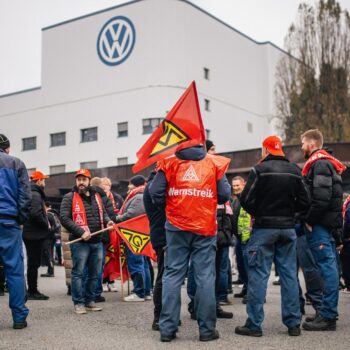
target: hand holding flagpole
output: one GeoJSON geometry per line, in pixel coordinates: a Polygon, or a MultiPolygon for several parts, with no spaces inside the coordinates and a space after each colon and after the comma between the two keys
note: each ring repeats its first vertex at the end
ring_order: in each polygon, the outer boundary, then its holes
{"type": "MultiPolygon", "coordinates": [[[[107,227],[107,228],[97,231],[91,234],[90,237],[93,237],[94,236],[110,230],[114,228],[112,227],[107,227]]],[[[66,245],[70,245],[74,243],[76,243],[83,240],[83,238],[80,238],[64,243],[66,245]]]]}

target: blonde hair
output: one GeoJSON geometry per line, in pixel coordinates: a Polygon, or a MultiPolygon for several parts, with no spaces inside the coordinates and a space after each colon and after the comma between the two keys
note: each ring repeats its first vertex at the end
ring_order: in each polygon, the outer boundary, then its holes
{"type": "Polygon", "coordinates": [[[112,185],[112,184],[111,180],[107,177],[103,177],[101,180],[101,183],[107,185],[111,187],[112,185]]]}
{"type": "Polygon", "coordinates": [[[100,177],[95,177],[91,179],[91,183],[89,183],[93,186],[97,186],[100,187],[102,182],[102,181],[100,177]]]}

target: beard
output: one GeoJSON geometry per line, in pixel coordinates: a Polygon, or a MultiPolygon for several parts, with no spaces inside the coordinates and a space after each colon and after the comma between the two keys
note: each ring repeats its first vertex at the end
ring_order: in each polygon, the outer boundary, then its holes
{"type": "Polygon", "coordinates": [[[78,188],[78,193],[81,194],[86,194],[88,191],[88,187],[87,187],[84,185],[79,185],[78,188]]]}

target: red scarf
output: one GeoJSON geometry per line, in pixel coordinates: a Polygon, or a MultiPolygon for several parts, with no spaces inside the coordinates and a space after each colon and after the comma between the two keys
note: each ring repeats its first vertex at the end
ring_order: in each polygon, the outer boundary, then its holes
{"type": "MultiPolygon", "coordinates": [[[[90,232],[88,225],[85,208],[82,200],[80,195],[76,192],[74,192],[72,204],[72,216],[74,223],[78,226],[82,227],[85,231],[90,232]]],[[[101,229],[105,228],[104,227],[103,214],[103,205],[102,200],[99,194],[95,192],[95,198],[98,206],[101,225],[101,229]]]]}
{"type": "Polygon", "coordinates": [[[350,194],[345,201],[343,205],[342,213],[343,215],[343,220],[345,220],[345,215],[347,208],[348,205],[350,201],[350,194]]]}
{"type": "Polygon", "coordinates": [[[108,198],[111,200],[115,215],[116,214],[118,214],[119,210],[117,206],[113,195],[112,192],[109,192],[108,198]]]}
{"type": "Polygon", "coordinates": [[[329,161],[334,167],[338,174],[340,174],[340,175],[345,171],[346,167],[341,162],[324,150],[318,150],[311,156],[305,164],[303,169],[302,171],[302,175],[305,176],[307,175],[313,163],[320,159],[325,159],[329,161]]]}
{"type": "Polygon", "coordinates": [[[123,214],[126,206],[128,202],[129,201],[137,194],[141,192],[144,192],[145,186],[142,185],[130,191],[125,200],[119,212],[119,215],[123,214]]]}

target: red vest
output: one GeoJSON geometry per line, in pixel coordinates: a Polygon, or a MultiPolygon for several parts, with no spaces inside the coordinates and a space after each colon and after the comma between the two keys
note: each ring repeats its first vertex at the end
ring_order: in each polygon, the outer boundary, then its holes
{"type": "Polygon", "coordinates": [[[169,223],[182,230],[196,233],[205,236],[212,236],[216,235],[217,181],[223,177],[231,160],[223,157],[210,155],[208,154],[203,160],[197,161],[182,160],[174,156],[162,160],[159,164],[159,169],[165,173],[167,181],[166,212],[167,219],[169,223]]]}

